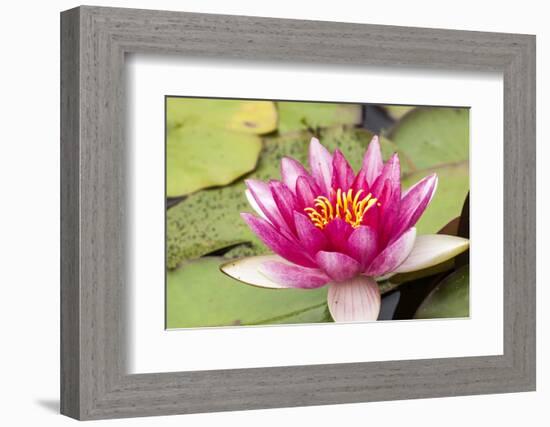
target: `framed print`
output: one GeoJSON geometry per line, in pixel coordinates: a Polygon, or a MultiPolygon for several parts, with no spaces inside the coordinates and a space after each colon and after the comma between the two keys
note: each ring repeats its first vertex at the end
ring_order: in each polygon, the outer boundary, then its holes
{"type": "Polygon", "coordinates": [[[535,390],[535,36],[94,7],[83,6],[61,14],[62,164],[61,412],[78,420],[251,409],[535,390]]]}
{"type": "MultiPolygon", "coordinates": [[[[435,275],[434,266],[446,273],[456,268],[453,261],[443,266],[468,249],[468,239],[459,235],[461,214],[468,192],[469,108],[388,106],[310,102],[190,98],[166,96],[166,134],[167,250],[166,329],[380,320],[382,290],[386,294],[403,283],[435,275]],[[374,111],[397,115],[391,126],[390,139],[372,134],[372,128],[380,131],[374,111]],[[439,231],[454,220],[456,231],[417,236],[422,230],[439,231]],[[435,129],[433,140],[427,130],[438,122],[443,130],[435,129]],[[322,179],[320,164],[327,170],[326,180],[322,179]],[[406,151],[419,153],[413,161],[406,151]],[[397,275],[415,272],[415,278],[397,275]],[[406,185],[408,197],[401,193],[401,187],[406,185]],[[266,293],[265,288],[286,290],[266,293]],[[309,163],[309,172],[301,163],[309,163]]],[[[448,303],[442,301],[443,313],[429,302],[443,291],[437,290],[422,308],[412,306],[421,299],[405,292],[420,289],[428,291],[431,285],[399,286],[401,290],[387,296],[386,302],[395,299],[400,309],[382,316],[388,319],[412,319],[418,309],[418,318],[469,317],[469,290],[466,261],[456,276],[462,277],[448,303]]],[[[469,224],[465,213],[461,232],[467,237],[469,224]]]]}

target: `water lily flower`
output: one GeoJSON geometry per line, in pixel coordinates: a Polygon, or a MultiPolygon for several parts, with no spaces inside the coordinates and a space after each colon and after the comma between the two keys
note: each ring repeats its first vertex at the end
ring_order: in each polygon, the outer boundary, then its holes
{"type": "Polygon", "coordinates": [[[240,259],[221,266],[222,271],[236,279],[252,285],[270,288],[292,288],[311,289],[328,286],[328,307],[334,320],[340,322],[376,320],[380,311],[381,299],[377,279],[395,274],[419,270],[442,263],[467,249],[469,240],[449,235],[416,235],[415,225],[431,201],[436,190],[438,178],[435,174],[425,177],[402,194],[399,157],[396,152],[383,164],[379,140],[375,135],[364,156],[361,170],[356,174],[338,148],[332,155],[315,137],[311,139],[309,150],[309,171],[293,158],[283,158],[281,162],[281,181],[273,180],[267,183],[256,180],[247,180],[246,198],[259,216],[248,213],[240,214],[252,230],[275,254],[240,259]]]}

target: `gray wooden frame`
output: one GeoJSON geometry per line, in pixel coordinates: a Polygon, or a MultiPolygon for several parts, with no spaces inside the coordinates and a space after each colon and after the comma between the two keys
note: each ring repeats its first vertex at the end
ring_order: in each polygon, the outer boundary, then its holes
{"type": "Polygon", "coordinates": [[[94,419],[329,404],[458,395],[525,391],[535,390],[535,37],[530,35],[504,34],[355,24],[92,7],[84,6],[61,13],[61,257],[61,413],[79,419],[94,419]],[[128,375],[125,369],[125,345],[126,227],[125,222],[126,198],[124,107],[125,99],[124,68],[125,53],[173,53],[185,56],[269,60],[326,64],[412,66],[456,70],[490,70],[504,73],[504,355],[496,356],[263,368],[128,375]]]}

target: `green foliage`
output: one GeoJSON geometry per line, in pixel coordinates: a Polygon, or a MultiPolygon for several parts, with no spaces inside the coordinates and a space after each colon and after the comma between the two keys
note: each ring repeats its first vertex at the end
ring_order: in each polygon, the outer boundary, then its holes
{"type": "MultiPolygon", "coordinates": [[[[236,244],[247,242],[246,246],[234,248],[225,256],[230,258],[268,253],[267,249],[248,228],[240,216],[240,212],[252,212],[244,195],[245,185],[243,180],[238,180],[232,184],[218,188],[204,190],[191,195],[167,211],[167,265],[169,269],[175,268],[186,260],[193,259],[236,244]]],[[[306,164],[310,135],[305,132],[299,132],[280,137],[266,139],[256,169],[246,177],[265,181],[280,177],[279,167],[282,157],[292,157],[306,164]]],[[[330,149],[340,148],[357,170],[361,162],[366,147],[372,136],[370,132],[360,129],[336,129],[324,132],[321,136],[325,145],[330,149]]],[[[382,138],[383,153],[387,156],[396,148],[388,141],[382,138]]]]}
{"type": "Polygon", "coordinates": [[[403,117],[389,134],[389,138],[399,147],[405,149],[414,162],[414,166],[419,170],[431,168],[435,165],[467,162],[469,151],[469,110],[465,108],[445,108],[424,107],[416,109],[403,117]]]}
{"type": "Polygon", "coordinates": [[[437,285],[424,301],[418,309],[414,317],[416,319],[449,318],[469,317],[469,265],[465,265],[454,272],[437,285]]]}
{"type": "Polygon", "coordinates": [[[168,131],[166,160],[167,176],[167,197],[175,197],[185,195],[207,187],[227,185],[239,177],[254,169],[261,149],[261,139],[255,135],[220,129],[207,128],[194,126],[182,126],[168,131]]]}
{"type": "Polygon", "coordinates": [[[411,162],[413,172],[404,174],[402,182],[403,188],[408,188],[422,178],[432,173],[437,173],[439,180],[437,191],[430,205],[418,223],[417,230],[419,234],[434,233],[446,224],[450,219],[460,215],[463,204],[469,190],[469,109],[419,107],[404,116],[391,131],[389,137],[399,148],[405,150],[411,162]]]}
{"type": "Polygon", "coordinates": [[[361,123],[362,117],[361,106],[356,104],[321,103],[315,102],[278,102],[277,106],[279,114],[279,120],[278,129],[280,134],[292,131],[313,129],[344,125],[357,125],[361,123]]]}
{"type": "Polygon", "coordinates": [[[166,99],[167,129],[167,197],[183,196],[207,187],[226,185],[254,168],[261,149],[261,139],[256,135],[274,131],[277,123],[277,113],[273,103],[265,101],[248,101],[184,98],[172,98],[166,99]]]}
{"type": "Polygon", "coordinates": [[[415,109],[416,107],[407,106],[393,105],[387,105],[382,107],[384,108],[384,109],[389,116],[395,120],[399,120],[402,118],[411,111],[415,109]]]}
{"type": "Polygon", "coordinates": [[[460,215],[464,201],[468,193],[469,185],[469,180],[468,165],[466,163],[458,165],[445,165],[428,169],[405,176],[401,183],[406,189],[424,177],[434,172],[438,174],[438,187],[434,196],[429,206],[424,213],[416,226],[418,234],[428,234],[435,233],[440,229],[452,218],[460,215]]]}
{"type": "Polygon", "coordinates": [[[277,127],[277,111],[273,102],[269,101],[250,101],[223,99],[193,98],[167,97],[166,104],[167,126],[168,130],[182,126],[196,126],[208,128],[224,129],[253,134],[264,134],[274,131],[277,127]]]}
{"type": "MultiPolygon", "coordinates": [[[[371,132],[352,126],[361,123],[361,107],[348,104],[327,104],[292,102],[239,101],[169,98],[167,102],[167,196],[187,196],[167,211],[167,321],[168,328],[288,323],[310,323],[332,321],[326,306],[326,289],[312,291],[262,289],[243,284],[219,272],[218,267],[227,259],[264,254],[270,252],[248,228],[238,214],[252,211],[244,195],[244,178],[251,178],[266,181],[280,178],[280,162],[283,157],[292,157],[306,165],[309,142],[313,131],[330,151],[340,148],[356,172],[360,167],[365,150],[372,136],[371,132]],[[206,256],[218,252],[223,256],[206,256]]],[[[389,107],[388,113],[399,120],[386,138],[380,138],[384,160],[397,150],[401,160],[403,189],[407,188],[434,171],[439,177],[439,186],[430,206],[417,225],[419,234],[435,233],[451,219],[459,215],[469,188],[468,159],[469,118],[467,109],[389,107]]],[[[416,313],[419,318],[468,316],[468,271],[466,266],[440,284],[416,313]]],[[[398,285],[392,284],[387,290],[381,282],[383,292],[398,285]]]]}
{"type": "Polygon", "coordinates": [[[332,321],[326,310],[326,287],[315,290],[281,289],[265,289],[247,285],[239,282],[220,272],[219,266],[224,260],[216,257],[205,257],[185,264],[181,269],[167,273],[167,328],[251,325],[285,323],[310,323],[332,321]]]}

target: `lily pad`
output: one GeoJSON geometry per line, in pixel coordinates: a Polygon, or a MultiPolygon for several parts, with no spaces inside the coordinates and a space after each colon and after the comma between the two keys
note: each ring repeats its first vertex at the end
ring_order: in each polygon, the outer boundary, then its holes
{"type": "Polygon", "coordinates": [[[420,170],[444,164],[454,164],[468,161],[469,147],[469,109],[462,108],[420,107],[403,117],[390,132],[389,137],[397,146],[406,150],[413,162],[416,169],[420,170]]]}
{"type": "MultiPolygon", "coordinates": [[[[249,229],[240,216],[240,212],[252,212],[244,194],[245,186],[243,180],[239,180],[225,187],[204,190],[190,195],[185,199],[167,211],[167,265],[169,269],[175,268],[184,261],[202,256],[239,243],[246,243],[227,252],[227,258],[265,254],[270,252],[249,229]]],[[[280,160],[287,155],[303,163],[306,162],[309,143],[311,136],[306,131],[276,138],[269,137],[269,142],[264,143],[256,169],[246,177],[262,180],[279,179],[280,160]]],[[[322,143],[331,150],[339,147],[355,169],[359,168],[366,147],[372,136],[370,132],[360,129],[337,129],[324,132],[321,136],[322,143]]],[[[396,149],[387,139],[382,139],[381,144],[383,153],[386,158],[396,149]]],[[[408,170],[404,159],[404,171],[408,170]]]]}
{"type": "Polygon", "coordinates": [[[180,97],[167,97],[166,102],[166,117],[168,130],[182,126],[195,126],[226,129],[241,132],[255,134],[264,134],[274,131],[277,127],[277,111],[273,102],[269,101],[258,101],[223,99],[192,98],[180,97]]]}
{"type": "Polygon", "coordinates": [[[429,234],[436,233],[449,222],[449,220],[455,217],[460,216],[464,200],[469,190],[469,175],[468,164],[466,162],[458,164],[444,165],[439,167],[427,169],[422,171],[411,174],[406,174],[402,182],[403,188],[408,188],[424,177],[435,172],[438,176],[438,186],[435,194],[430,204],[416,225],[418,234],[429,234]]]}
{"type": "Polygon", "coordinates": [[[469,110],[465,108],[419,107],[404,116],[395,126],[390,134],[391,140],[401,149],[405,149],[411,162],[412,173],[405,173],[402,180],[403,187],[408,188],[424,177],[435,172],[439,178],[437,191],[430,205],[417,224],[418,234],[435,233],[449,222],[451,218],[460,216],[463,202],[469,190],[469,110]]]}
{"type": "Polygon", "coordinates": [[[469,266],[467,265],[457,270],[450,275],[437,285],[434,289],[422,303],[418,309],[414,317],[416,319],[453,318],[469,317],[469,266]]]}
{"type": "Polygon", "coordinates": [[[184,264],[180,269],[167,273],[167,328],[209,327],[272,324],[282,323],[286,324],[327,322],[331,320],[327,313],[326,299],[327,289],[306,290],[290,289],[276,290],[258,288],[244,284],[229,277],[219,271],[219,265],[225,261],[217,257],[206,257],[184,264]]]}
{"type": "Polygon", "coordinates": [[[278,130],[280,134],[292,131],[313,129],[343,125],[357,125],[361,123],[362,119],[362,110],[361,105],[357,104],[327,103],[311,102],[278,102],[277,106],[279,114],[279,121],[278,130]]]}
{"type": "Polygon", "coordinates": [[[255,135],[220,129],[192,126],[182,126],[168,131],[167,140],[167,182],[167,197],[174,197],[186,195],[203,188],[214,186],[226,185],[250,171],[255,167],[261,148],[261,139],[255,135]]]}
{"type": "Polygon", "coordinates": [[[404,117],[408,113],[416,108],[415,106],[411,106],[389,105],[385,105],[383,107],[386,112],[389,116],[395,120],[399,120],[404,117]]]}

